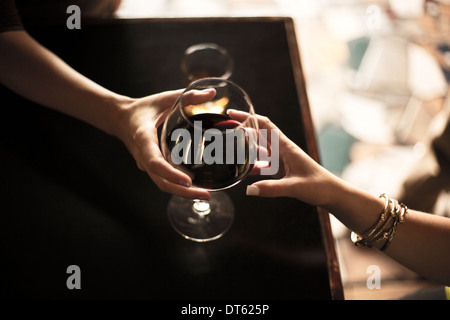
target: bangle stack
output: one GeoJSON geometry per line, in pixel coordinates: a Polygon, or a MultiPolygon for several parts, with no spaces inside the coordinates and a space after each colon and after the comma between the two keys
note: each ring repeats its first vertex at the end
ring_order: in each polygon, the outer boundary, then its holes
{"type": "Polygon", "coordinates": [[[381,194],[380,197],[385,199],[385,205],[383,211],[382,211],[378,220],[374,225],[360,235],[353,232],[351,234],[351,239],[356,246],[363,246],[371,248],[375,246],[382,251],[386,250],[390,244],[396,232],[399,223],[404,223],[406,214],[408,208],[403,204],[399,204],[398,200],[391,199],[385,194],[381,194]]]}

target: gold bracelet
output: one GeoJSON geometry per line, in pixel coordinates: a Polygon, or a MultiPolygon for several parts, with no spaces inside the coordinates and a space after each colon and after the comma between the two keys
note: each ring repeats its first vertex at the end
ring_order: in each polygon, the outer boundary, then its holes
{"type": "MultiPolygon", "coordinates": [[[[367,230],[372,230],[366,235],[364,235],[367,231],[363,233],[363,235],[359,236],[354,233],[352,235],[352,240],[356,246],[365,246],[370,248],[372,247],[381,240],[383,240],[387,229],[389,229],[385,227],[393,225],[392,219],[395,223],[395,213],[397,210],[396,201],[391,199],[384,194],[379,197],[385,197],[388,204],[392,202],[392,209],[390,210],[390,214],[387,214],[387,210],[384,210],[376,224],[367,230]]],[[[385,205],[385,209],[389,208],[385,205]]]]}
{"type": "MultiPolygon", "coordinates": [[[[378,221],[374,227],[372,227],[372,231],[364,238],[369,238],[373,236],[373,235],[386,221],[389,217],[387,213],[388,213],[388,210],[390,201],[389,197],[385,194],[381,194],[379,197],[381,198],[385,198],[385,205],[383,210],[378,221]]],[[[363,234],[367,232],[366,230],[363,234]]]]}
{"type": "Polygon", "coordinates": [[[365,246],[371,248],[381,241],[385,241],[380,250],[383,251],[389,246],[394,236],[399,223],[404,223],[407,207],[403,204],[399,204],[397,200],[391,199],[385,194],[381,194],[379,198],[385,198],[386,201],[385,206],[377,222],[361,235],[358,235],[354,232],[351,233],[351,239],[356,246],[365,246]],[[392,203],[392,207],[388,215],[389,204],[392,203]]]}
{"type": "Polygon", "coordinates": [[[405,221],[405,216],[407,209],[407,208],[404,204],[400,204],[399,214],[397,216],[393,226],[390,231],[389,231],[387,236],[384,237],[388,239],[387,240],[380,250],[385,251],[390,244],[395,234],[399,223],[404,223],[405,221]]]}
{"type": "Polygon", "coordinates": [[[378,197],[386,199],[385,200],[385,205],[383,210],[380,215],[379,219],[375,225],[362,233],[364,234],[368,233],[367,237],[362,238],[364,237],[358,235],[354,232],[351,233],[351,238],[353,242],[356,246],[364,246],[363,239],[372,236],[373,233],[377,231],[386,220],[388,218],[387,213],[389,206],[389,197],[384,193],[378,197]]]}
{"type": "Polygon", "coordinates": [[[398,201],[392,199],[388,199],[389,203],[392,203],[392,208],[389,215],[387,217],[385,223],[378,228],[373,234],[374,235],[365,237],[366,241],[369,245],[367,245],[371,247],[373,246],[379,241],[385,238],[385,234],[386,234],[385,230],[387,229],[386,226],[393,225],[395,222],[396,217],[396,213],[398,210],[398,201]]]}

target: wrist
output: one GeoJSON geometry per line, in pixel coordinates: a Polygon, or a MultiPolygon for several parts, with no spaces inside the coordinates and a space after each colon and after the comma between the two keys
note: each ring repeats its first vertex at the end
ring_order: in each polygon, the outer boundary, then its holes
{"type": "Polygon", "coordinates": [[[302,193],[304,187],[295,188],[296,191],[300,193],[297,197],[300,201],[305,201],[313,205],[321,207],[331,212],[333,210],[338,207],[341,199],[346,196],[344,193],[345,191],[346,183],[342,180],[333,174],[321,167],[319,169],[314,175],[313,173],[314,178],[311,178],[308,183],[310,189],[308,193],[311,199],[304,199],[304,195],[302,193]]]}
{"type": "Polygon", "coordinates": [[[106,115],[104,125],[104,131],[109,134],[118,138],[121,139],[122,128],[128,121],[128,115],[130,108],[135,100],[135,99],[126,96],[118,95],[114,95],[106,100],[107,109],[105,113],[106,115]]]}
{"type": "Polygon", "coordinates": [[[330,189],[328,201],[325,205],[321,206],[332,214],[351,230],[357,233],[360,233],[366,230],[376,222],[385,205],[384,200],[361,189],[353,186],[346,182],[336,177],[336,180],[330,183],[334,185],[330,189]]]}

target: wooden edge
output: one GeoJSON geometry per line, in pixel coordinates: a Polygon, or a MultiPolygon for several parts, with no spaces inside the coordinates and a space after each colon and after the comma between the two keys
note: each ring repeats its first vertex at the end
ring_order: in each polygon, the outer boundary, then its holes
{"type": "MultiPolygon", "coordinates": [[[[289,47],[294,76],[296,84],[300,106],[303,118],[303,122],[306,133],[308,152],[311,157],[320,164],[319,155],[316,140],[310,109],[302,67],[300,53],[297,41],[294,22],[292,18],[285,18],[285,25],[287,33],[287,39],[289,47]]],[[[327,262],[332,300],[343,300],[344,296],[342,283],[339,264],[336,252],[334,239],[332,233],[329,216],[328,212],[321,208],[317,208],[327,257],[327,262]]]]}
{"type": "MultiPolygon", "coordinates": [[[[223,22],[284,22],[287,18],[283,16],[256,16],[252,17],[238,16],[228,17],[213,16],[209,17],[139,17],[135,18],[131,17],[109,17],[105,18],[93,17],[82,17],[81,29],[84,25],[88,26],[93,25],[120,25],[124,24],[128,25],[144,23],[177,22],[223,22]]],[[[65,26],[66,22],[67,16],[64,16],[56,18],[39,18],[27,19],[24,27],[41,26],[65,26]]]]}
{"type": "MultiPolygon", "coordinates": [[[[135,18],[121,17],[106,18],[84,17],[82,22],[87,25],[94,24],[92,25],[105,24],[132,24],[147,23],[170,22],[206,22],[204,23],[213,22],[283,22],[287,19],[283,16],[265,16],[243,17],[238,16],[232,17],[216,17],[212,16],[212,17],[142,17],[135,18]]],[[[40,21],[39,20],[40,24],[48,22],[48,20],[44,21],[40,21]]]]}

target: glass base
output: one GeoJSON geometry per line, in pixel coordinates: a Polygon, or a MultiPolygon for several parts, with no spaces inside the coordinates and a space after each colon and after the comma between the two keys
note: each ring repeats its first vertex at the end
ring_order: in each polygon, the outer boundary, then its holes
{"type": "Polygon", "coordinates": [[[205,242],[215,240],[219,238],[226,233],[231,226],[234,216],[234,206],[229,196],[224,192],[211,192],[211,197],[209,201],[193,200],[184,198],[177,196],[172,196],[168,205],[168,214],[169,220],[175,230],[185,238],[197,242],[205,242]]]}

